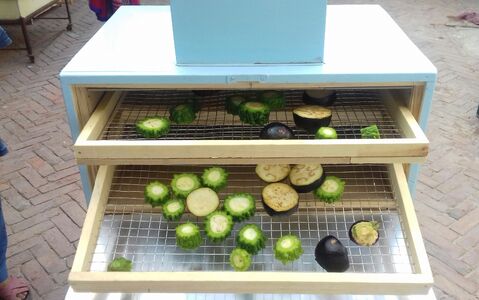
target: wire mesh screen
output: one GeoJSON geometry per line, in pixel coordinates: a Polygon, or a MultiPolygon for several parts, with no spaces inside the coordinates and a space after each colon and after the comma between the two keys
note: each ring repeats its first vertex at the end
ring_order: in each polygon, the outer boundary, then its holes
{"type": "MultiPolygon", "coordinates": [[[[197,97],[201,107],[194,122],[187,125],[178,125],[172,122],[170,133],[158,139],[173,140],[177,139],[186,140],[245,140],[258,139],[262,126],[254,126],[241,122],[238,116],[228,114],[225,110],[225,98],[232,95],[256,96],[258,91],[219,91],[213,95],[201,97],[197,97]]],[[[335,128],[340,139],[361,139],[360,128],[374,124],[378,125],[382,138],[401,138],[401,133],[382,102],[380,91],[376,90],[346,90],[337,92],[337,99],[332,107],[332,120],[330,126],[335,128]]],[[[122,140],[145,139],[136,132],[135,125],[141,119],[154,116],[169,117],[169,109],[196,96],[191,91],[172,90],[164,90],[162,91],[136,91],[128,92],[120,102],[108,123],[101,138],[109,140],[122,140]]],[[[314,135],[294,125],[292,110],[296,107],[304,105],[302,98],[304,91],[294,90],[284,91],[286,102],[285,108],[271,112],[269,122],[280,122],[292,128],[297,139],[313,139],[314,135]]]]}
{"type": "MultiPolygon", "coordinates": [[[[185,172],[201,173],[201,167],[146,166],[118,166],[114,178],[105,215],[102,223],[97,245],[92,258],[91,271],[105,271],[109,262],[115,257],[122,256],[132,260],[134,271],[232,271],[229,262],[229,255],[236,245],[235,239],[240,227],[245,224],[254,223],[260,226],[268,239],[265,249],[253,258],[253,263],[250,270],[257,271],[267,271],[316,272],[325,271],[314,261],[314,250],[319,240],[328,235],[334,235],[347,247],[350,260],[350,272],[414,273],[414,267],[408,251],[408,243],[402,231],[401,219],[397,211],[397,204],[388,177],[387,167],[376,165],[330,165],[324,167],[326,173],[340,177],[346,181],[346,187],[342,200],[335,204],[327,204],[314,200],[312,193],[300,194],[299,210],[290,216],[272,217],[265,213],[260,197],[262,188],[266,185],[254,173],[254,166],[231,166],[225,167],[229,173],[228,186],[218,194],[222,202],[228,194],[236,192],[247,192],[253,194],[257,201],[257,211],[254,217],[242,223],[236,223],[232,234],[224,242],[217,244],[205,240],[197,250],[185,251],[176,246],[175,227],[182,222],[191,221],[203,227],[201,219],[186,212],[178,223],[163,219],[159,208],[152,209],[149,205],[144,204],[144,188],[149,180],[159,180],[165,183],[169,183],[174,173],[185,172]],[[274,243],[281,235],[296,234],[301,240],[304,252],[300,259],[285,265],[275,259],[272,251],[274,243]],[[357,220],[376,220],[380,223],[378,243],[371,247],[360,247],[348,239],[348,229],[357,220]]],[[[201,236],[206,237],[203,230],[201,236]]]]}

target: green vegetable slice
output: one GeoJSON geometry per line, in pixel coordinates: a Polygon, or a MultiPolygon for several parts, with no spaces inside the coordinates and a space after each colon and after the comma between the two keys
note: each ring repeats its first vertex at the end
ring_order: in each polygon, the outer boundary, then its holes
{"type": "Polygon", "coordinates": [[[239,232],[237,237],[237,241],[238,247],[244,249],[250,253],[254,255],[260,251],[265,248],[266,237],[262,231],[257,225],[253,224],[249,224],[242,227],[239,232]]]}
{"type": "Polygon", "coordinates": [[[247,101],[248,100],[244,97],[239,95],[234,95],[227,97],[225,104],[225,108],[228,113],[234,115],[238,115],[239,113],[240,107],[242,103],[247,101]]]}
{"type": "Polygon", "coordinates": [[[176,197],[185,198],[193,191],[201,187],[201,182],[198,176],[194,174],[190,173],[184,173],[180,174],[175,174],[172,181],[171,180],[171,185],[173,193],[176,197]]]}
{"type": "Polygon", "coordinates": [[[316,133],[315,136],[316,139],[337,139],[337,133],[335,129],[331,127],[320,127],[316,133]]]}
{"type": "Polygon", "coordinates": [[[269,119],[270,109],[267,105],[260,102],[249,101],[243,103],[240,105],[239,116],[241,121],[253,125],[263,125],[267,123],[269,119]]]}
{"type": "Polygon", "coordinates": [[[255,214],[256,208],[255,204],[255,200],[251,194],[247,193],[236,193],[227,197],[224,202],[224,208],[227,213],[232,216],[235,222],[240,222],[245,220],[249,218],[255,214]]]}
{"type": "Polygon", "coordinates": [[[152,181],[147,184],[145,188],[145,201],[150,204],[154,207],[161,205],[168,199],[169,195],[169,191],[168,186],[164,184],[159,181],[152,181]]]}
{"type": "Polygon", "coordinates": [[[223,168],[219,167],[212,167],[204,170],[204,171],[201,178],[204,186],[208,187],[216,191],[217,191],[225,187],[227,184],[228,173],[223,168]]]}
{"type": "Polygon", "coordinates": [[[337,177],[333,176],[327,176],[321,186],[314,191],[314,195],[322,201],[328,203],[332,203],[340,200],[343,194],[345,185],[345,181],[344,181],[337,177]]]}
{"type": "Polygon", "coordinates": [[[284,264],[291,262],[300,258],[303,253],[301,242],[297,236],[291,235],[287,235],[280,238],[275,244],[274,249],[275,258],[282,262],[284,264]]]}
{"type": "Polygon", "coordinates": [[[182,199],[171,199],[164,203],[162,207],[162,210],[164,218],[171,221],[178,221],[181,217],[183,214],[185,210],[185,205],[182,199]]]}
{"type": "Polygon", "coordinates": [[[137,122],[135,126],[136,126],[136,131],[141,135],[146,138],[156,138],[165,135],[169,132],[170,128],[170,122],[168,119],[161,117],[148,117],[137,122]]]}
{"type": "Polygon", "coordinates": [[[195,108],[190,104],[180,104],[170,109],[170,120],[176,123],[181,124],[189,124],[193,122],[196,118],[195,108]]]}
{"type": "Polygon", "coordinates": [[[252,262],[252,257],[246,250],[239,248],[235,248],[230,255],[230,264],[236,272],[237,271],[247,271],[249,268],[252,262]]]}
{"type": "Polygon", "coordinates": [[[200,230],[198,226],[190,222],[188,222],[178,226],[176,229],[176,242],[177,246],[185,250],[190,250],[198,248],[202,244],[202,239],[200,234],[200,230]]]}
{"type": "Polygon", "coordinates": [[[267,105],[273,110],[277,109],[282,108],[285,106],[285,97],[282,91],[266,91],[261,93],[260,97],[260,101],[265,104],[267,105]]]}
{"type": "Polygon", "coordinates": [[[360,129],[362,139],[380,139],[380,134],[377,125],[370,125],[372,126],[365,127],[360,129]]]}
{"type": "Polygon", "coordinates": [[[118,257],[116,258],[110,262],[107,268],[107,271],[112,272],[127,272],[131,271],[132,267],[132,261],[129,260],[123,257],[118,257]]]}
{"type": "Polygon", "coordinates": [[[207,216],[205,220],[205,231],[207,236],[211,241],[216,242],[220,242],[226,239],[231,233],[234,224],[231,216],[222,211],[215,211],[207,216]]]}

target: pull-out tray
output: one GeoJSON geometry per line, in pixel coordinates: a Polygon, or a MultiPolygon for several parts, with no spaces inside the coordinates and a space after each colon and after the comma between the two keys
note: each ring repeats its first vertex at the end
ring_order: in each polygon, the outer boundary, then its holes
{"type": "Polygon", "coordinates": [[[402,165],[323,165],[326,174],[339,176],[347,182],[342,200],[334,204],[327,204],[315,200],[312,193],[300,194],[300,203],[298,211],[287,217],[272,217],[265,213],[260,198],[261,191],[265,184],[254,174],[254,166],[225,165],[229,173],[228,186],[218,193],[222,203],[228,193],[247,192],[253,194],[257,200],[257,211],[254,217],[240,224],[236,224],[231,236],[222,243],[216,244],[206,241],[195,251],[183,251],[175,246],[175,227],[182,222],[190,221],[202,226],[202,220],[186,212],[180,221],[174,222],[163,219],[160,208],[154,208],[144,203],[144,186],[151,180],[158,180],[169,183],[175,173],[186,172],[201,173],[203,167],[171,166],[100,166],[69,280],[75,291],[106,292],[158,292],[269,293],[366,294],[426,294],[433,281],[426,254],[402,165]],[[246,272],[234,272],[229,264],[229,255],[236,243],[235,239],[239,227],[248,223],[254,223],[261,227],[268,239],[264,250],[254,257],[250,270],[246,272]],[[327,273],[314,261],[314,250],[319,240],[330,234],[336,236],[348,249],[350,268],[346,273],[327,273]],[[276,260],[272,251],[273,245],[279,237],[290,233],[298,236],[301,240],[304,252],[300,259],[285,265],[276,260]],[[356,220],[377,220],[380,225],[378,242],[372,247],[361,247],[349,240],[348,229],[356,220]],[[120,255],[133,261],[133,272],[106,272],[108,263],[120,255]]]}
{"type": "Polygon", "coordinates": [[[397,162],[408,163],[424,161],[428,151],[429,142],[409,110],[387,89],[381,90],[343,90],[337,92],[337,99],[331,107],[333,115],[330,127],[337,129],[339,140],[316,140],[313,135],[295,126],[292,111],[295,107],[303,105],[301,90],[285,90],[286,104],[284,109],[271,112],[269,122],[281,122],[291,127],[295,134],[295,139],[287,140],[260,140],[258,136],[263,126],[254,126],[242,123],[237,116],[226,113],[224,108],[227,95],[249,93],[254,91],[221,91],[216,94],[201,98],[201,108],[195,121],[188,125],[177,125],[173,123],[168,134],[158,139],[145,139],[135,132],[135,122],[149,116],[169,116],[168,109],[193,97],[192,92],[181,90],[108,92],[103,98],[85,126],[75,144],[75,154],[79,163],[102,165],[149,164],[191,164],[216,163],[235,164],[254,163],[259,158],[264,161],[277,162],[296,162],[319,161],[326,163],[386,163],[397,162]],[[381,139],[361,139],[360,129],[375,123],[379,128],[381,139]]]}

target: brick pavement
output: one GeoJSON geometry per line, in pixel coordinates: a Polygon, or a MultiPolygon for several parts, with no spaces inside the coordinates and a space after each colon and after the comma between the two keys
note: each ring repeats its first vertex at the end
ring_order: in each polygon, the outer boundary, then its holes
{"type": "MultiPolygon", "coordinates": [[[[71,149],[71,142],[58,79],[59,71],[101,25],[88,10],[85,0],[76,0],[72,7],[74,27],[72,32],[65,32],[65,21],[39,20],[29,27],[36,57],[36,65],[30,65],[24,52],[0,52],[0,135],[8,142],[11,151],[7,158],[0,160],[0,191],[10,239],[8,257],[10,273],[23,275],[31,282],[34,299],[61,299],[66,292],[68,271],[71,266],[83,219],[85,208],[77,170],[71,149]]],[[[435,290],[439,299],[479,299],[479,138],[479,120],[475,118],[475,111],[479,102],[479,29],[445,26],[447,15],[454,15],[468,8],[479,11],[479,3],[474,0],[457,1],[437,0],[414,1],[410,0],[333,0],[329,3],[379,3],[385,8],[439,69],[439,78],[434,97],[428,135],[431,142],[431,150],[427,161],[422,168],[417,191],[416,208],[436,281],[435,290]]],[[[20,39],[20,30],[11,26],[7,29],[16,41],[20,39]]],[[[50,14],[64,13],[61,7],[50,14]]]]}

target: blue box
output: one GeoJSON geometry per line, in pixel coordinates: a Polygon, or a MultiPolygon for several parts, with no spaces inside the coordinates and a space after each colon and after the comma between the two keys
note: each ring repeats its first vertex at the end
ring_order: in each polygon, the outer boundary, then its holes
{"type": "Polygon", "coordinates": [[[171,9],[177,64],[262,64],[321,63],[323,59],[326,9],[327,0],[171,0],[171,9]]]}

